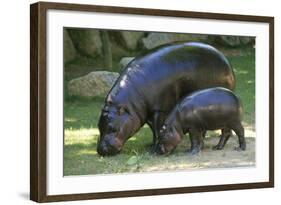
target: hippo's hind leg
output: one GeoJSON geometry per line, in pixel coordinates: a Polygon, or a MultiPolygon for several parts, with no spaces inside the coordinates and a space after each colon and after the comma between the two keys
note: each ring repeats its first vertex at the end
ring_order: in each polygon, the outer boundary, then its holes
{"type": "Polygon", "coordinates": [[[234,148],[239,151],[241,150],[245,151],[243,150],[246,150],[246,143],[244,133],[244,129],[241,123],[242,122],[238,122],[234,124],[232,128],[234,132],[235,132],[238,137],[239,145],[239,147],[234,148]]]}
{"type": "Polygon", "coordinates": [[[190,129],[189,134],[191,143],[191,147],[189,151],[190,154],[195,155],[199,153],[204,146],[203,140],[203,136],[204,132],[201,131],[196,129],[190,129]]]}
{"type": "Polygon", "coordinates": [[[215,146],[214,145],[213,150],[222,150],[227,142],[232,133],[231,134],[231,129],[229,128],[224,128],[221,130],[221,134],[219,143],[215,146]]]}

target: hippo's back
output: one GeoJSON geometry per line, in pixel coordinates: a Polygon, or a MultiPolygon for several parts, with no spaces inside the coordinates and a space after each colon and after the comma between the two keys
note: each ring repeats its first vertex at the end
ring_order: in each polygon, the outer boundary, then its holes
{"type": "Polygon", "coordinates": [[[145,77],[147,83],[152,82],[163,82],[161,81],[170,82],[167,78],[171,79],[179,79],[196,80],[200,77],[201,84],[206,84],[210,82],[212,83],[215,79],[222,78],[222,82],[227,80],[223,77],[229,76],[226,83],[225,81],[225,87],[233,90],[235,86],[235,78],[231,67],[228,61],[223,54],[212,46],[201,43],[191,42],[189,43],[173,44],[160,47],[148,53],[141,57],[137,58],[129,64],[124,73],[130,75],[130,71],[133,75],[132,78],[141,76],[145,77]]]}
{"type": "Polygon", "coordinates": [[[110,97],[114,96],[115,100],[122,104],[130,102],[137,108],[145,106],[149,113],[155,110],[161,110],[167,113],[173,108],[180,98],[191,92],[202,89],[216,86],[228,88],[232,90],[235,86],[235,79],[233,71],[228,61],[221,52],[209,45],[201,43],[177,43],[155,49],[144,55],[138,57],[130,63],[128,65],[115,84],[109,94],[110,97]]]}
{"type": "MultiPolygon", "coordinates": [[[[201,122],[202,118],[205,123],[217,121],[222,120],[222,122],[235,119],[235,121],[242,119],[242,106],[241,102],[237,96],[231,91],[227,89],[219,87],[215,87],[194,92],[183,99],[179,105],[178,109],[182,112],[185,117],[193,119],[192,121],[197,118],[201,122]]],[[[186,120],[190,121],[189,119],[186,120]]]]}

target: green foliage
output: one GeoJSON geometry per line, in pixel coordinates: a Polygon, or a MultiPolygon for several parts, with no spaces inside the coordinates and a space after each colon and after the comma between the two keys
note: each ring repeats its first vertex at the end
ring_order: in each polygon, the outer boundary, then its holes
{"type": "Polygon", "coordinates": [[[134,165],[138,163],[138,157],[137,156],[133,156],[131,157],[130,157],[126,164],[130,166],[130,165],[134,165]]]}

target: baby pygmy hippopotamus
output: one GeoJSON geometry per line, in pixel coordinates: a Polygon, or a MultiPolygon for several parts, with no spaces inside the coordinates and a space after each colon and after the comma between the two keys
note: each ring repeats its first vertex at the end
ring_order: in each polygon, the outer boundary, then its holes
{"type": "Polygon", "coordinates": [[[213,130],[222,129],[222,133],[220,141],[213,149],[222,149],[231,135],[231,129],[237,134],[239,141],[239,146],[237,150],[246,150],[246,144],[244,134],[244,129],[241,122],[243,111],[241,103],[237,96],[231,91],[227,89],[219,87],[215,87],[194,92],[182,99],[182,101],[176,105],[169,115],[160,131],[160,136],[157,151],[158,154],[168,154],[175,149],[182,139],[185,133],[189,132],[191,143],[191,148],[190,150],[191,154],[197,154],[203,147],[203,136],[207,130],[213,130]]]}

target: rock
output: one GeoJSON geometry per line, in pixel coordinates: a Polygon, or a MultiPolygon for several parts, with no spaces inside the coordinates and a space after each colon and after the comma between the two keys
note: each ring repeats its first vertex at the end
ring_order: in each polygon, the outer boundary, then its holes
{"type": "Polygon", "coordinates": [[[119,76],[119,74],[114,72],[102,71],[97,71],[89,73],[85,76],[74,79],[69,82],[67,87],[68,91],[68,94],[71,96],[92,97],[99,96],[105,96],[109,91],[119,76]]]}
{"type": "Polygon", "coordinates": [[[236,47],[240,46],[247,45],[253,42],[254,38],[249,37],[233,36],[221,36],[220,39],[220,43],[226,46],[232,47],[236,47]]]}
{"type": "Polygon", "coordinates": [[[119,65],[120,70],[122,70],[136,57],[124,57],[120,60],[119,65]]]}
{"type": "Polygon", "coordinates": [[[233,36],[221,36],[221,39],[224,45],[230,46],[232,47],[240,45],[240,42],[239,37],[233,36]]]}
{"type": "Polygon", "coordinates": [[[63,52],[64,58],[64,63],[66,63],[72,60],[76,57],[76,51],[72,41],[70,37],[69,36],[68,31],[65,29],[64,28],[63,35],[63,42],[64,48],[63,52]]]}
{"type": "Polygon", "coordinates": [[[240,40],[241,44],[246,45],[251,44],[249,43],[253,43],[255,38],[253,37],[240,37],[240,40]]]}
{"type": "Polygon", "coordinates": [[[102,44],[99,31],[98,30],[90,29],[68,29],[69,35],[76,49],[79,53],[79,54],[90,57],[95,57],[102,54],[102,44]]]}
{"type": "Polygon", "coordinates": [[[147,37],[142,39],[143,44],[146,49],[151,49],[156,47],[162,45],[169,43],[180,41],[184,41],[188,42],[193,41],[202,41],[207,40],[208,35],[194,34],[182,34],[164,33],[150,33],[147,37]]]}
{"type": "Polygon", "coordinates": [[[137,47],[138,43],[143,36],[144,36],[144,32],[138,32],[124,31],[119,32],[121,33],[122,38],[124,41],[126,48],[130,50],[135,50],[137,47]]]}

